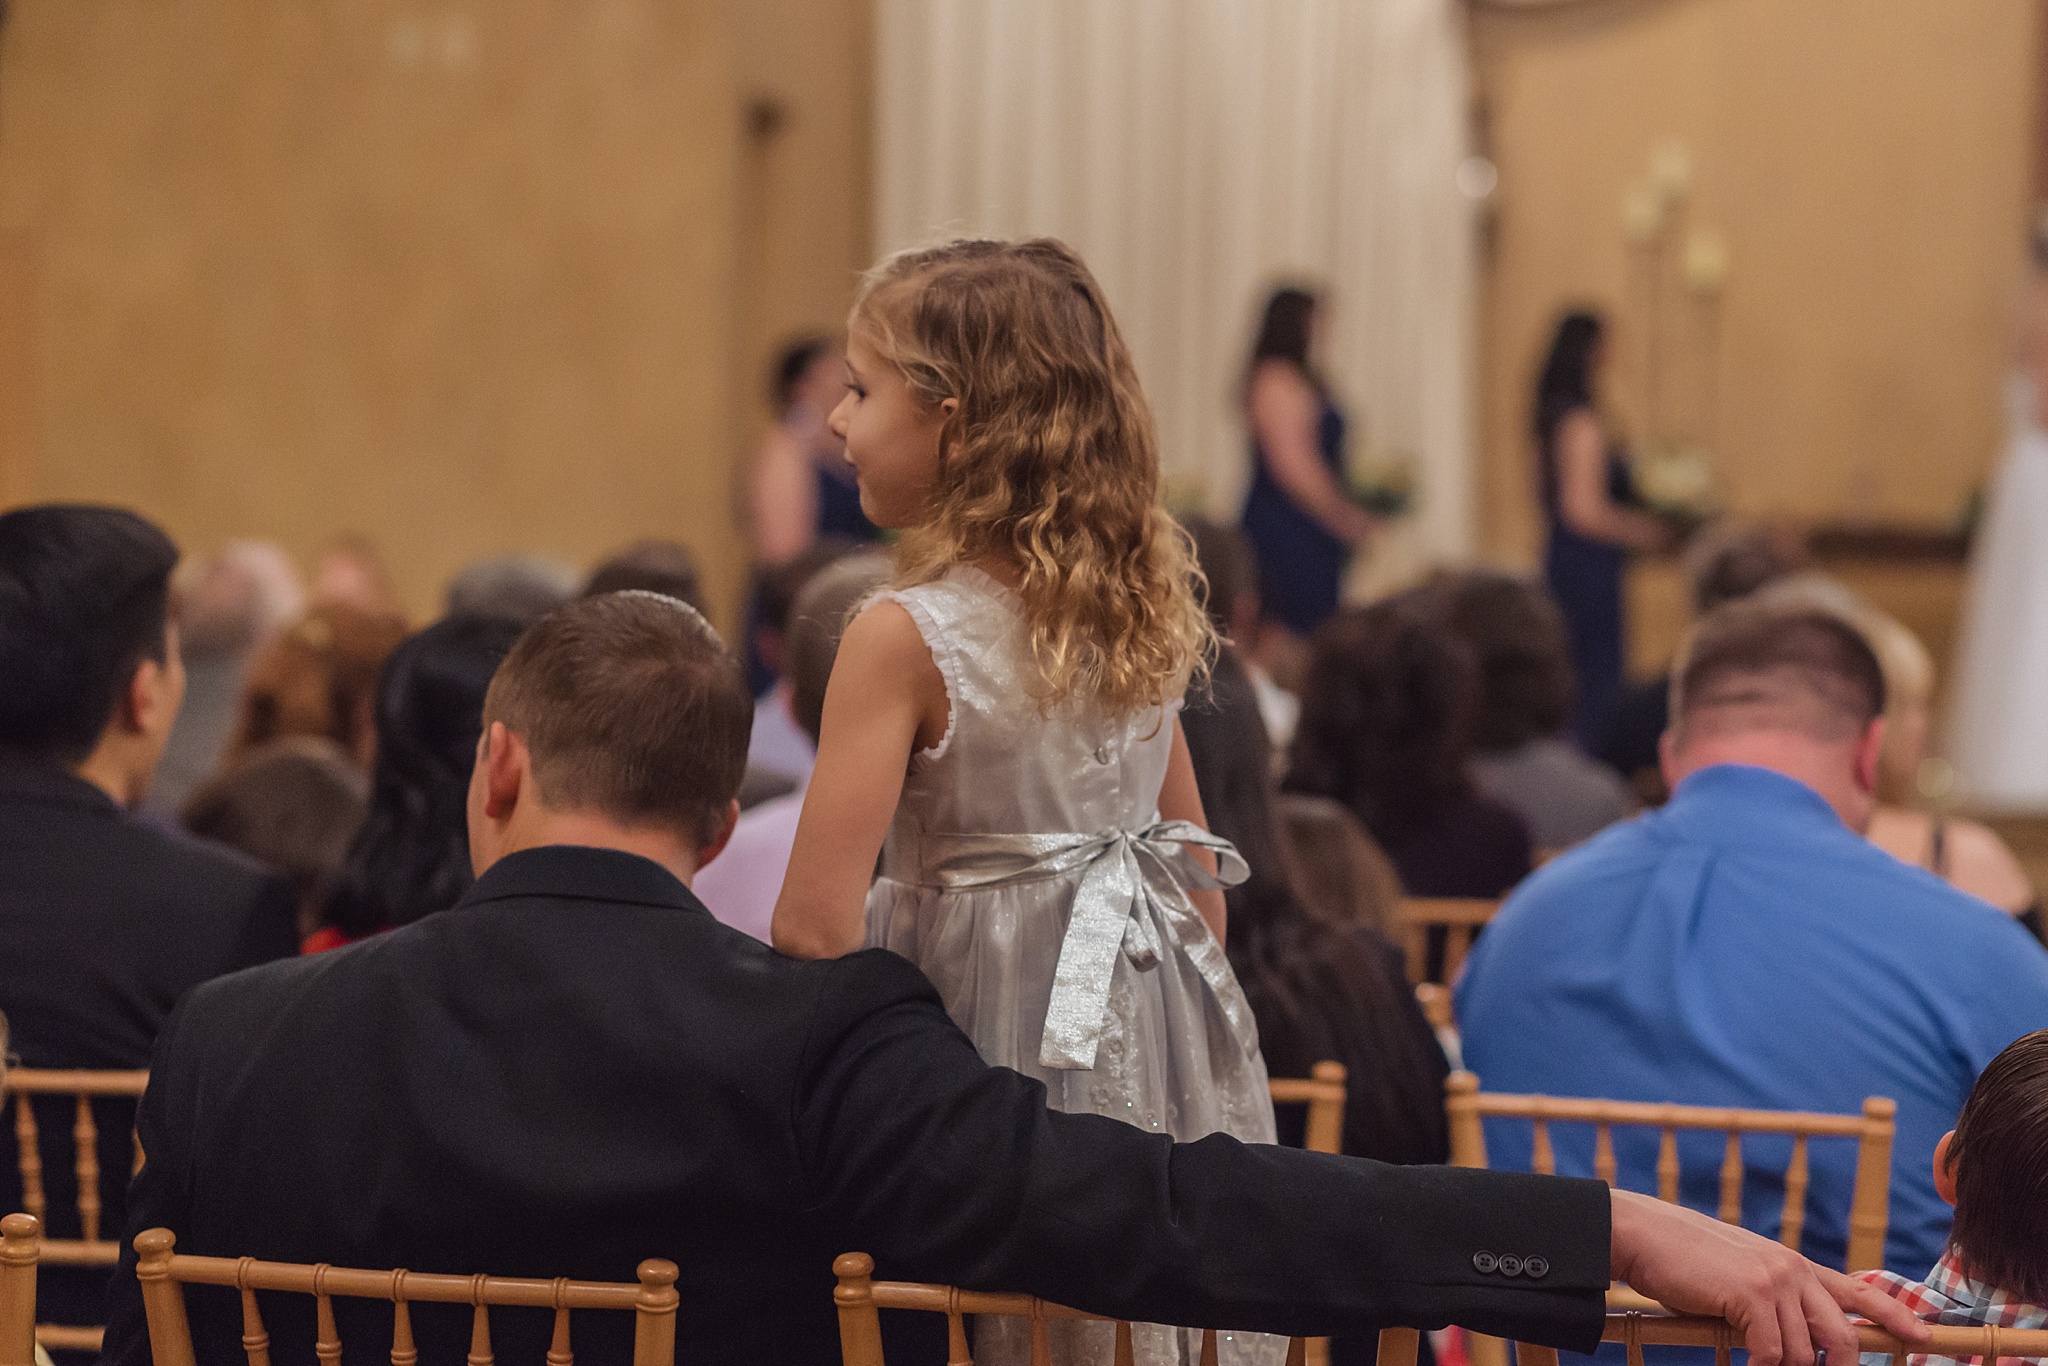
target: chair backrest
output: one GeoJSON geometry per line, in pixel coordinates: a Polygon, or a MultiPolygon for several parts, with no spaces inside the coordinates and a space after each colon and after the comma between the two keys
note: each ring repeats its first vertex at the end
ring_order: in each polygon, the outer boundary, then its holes
{"type": "Polygon", "coordinates": [[[1402,897],[1400,904],[1402,945],[1411,982],[1418,983],[1437,979],[1446,984],[1455,980],[1478,930],[1488,924],[1502,905],[1499,899],[1402,897]],[[1427,973],[1430,930],[1440,928],[1446,933],[1441,978],[1432,980],[1427,973]]]}
{"type": "MultiPolygon", "coordinates": [[[[1032,1362],[1039,1366],[1051,1360],[1048,1324],[1058,1319],[1115,1323],[1113,1366],[1133,1366],[1135,1354],[1130,1323],[1061,1306],[1026,1295],[968,1291],[944,1285],[872,1280],[873,1258],[859,1252],[842,1255],[833,1264],[838,1283],[834,1293],[839,1319],[843,1366],[886,1366],[878,1311],[882,1309],[921,1311],[945,1314],[948,1322],[948,1366],[973,1366],[964,1319],[969,1314],[1022,1318],[1030,1322],[1032,1362]]],[[[1219,1366],[1218,1333],[1211,1328],[1202,1332],[1199,1366],[1219,1366]]],[[[1312,1339],[1290,1338],[1286,1366],[1306,1366],[1312,1339]]]]}
{"type": "Polygon", "coordinates": [[[678,1268],[671,1261],[652,1259],[639,1263],[637,1284],[412,1273],[404,1270],[356,1270],[337,1267],[175,1254],[175,1237],[169,1229],[153,1228],[136,1236],[137,1266],[154,1366],[197,1366],[181,1285],[202,1284],[232,1287],[240,1291],[244,1346],[250,1366],[269,1366],[269,1339],[255,1300],[257,1290],[307,1294],[315,1297],[316,1355],[322,1363],[338,1363],[343,1352],[331,1301],[334,1296],[391,1301],[393,1305],[392,1366],[417,1366],[408,1304],[412,1302],[473,1305],[469,1366],[493,1366],[488,1310],[492,1305],[554,1309],[553,1340],[546,1357],[548,1366],[573,1366],[569,1312],[578,1308],[635,1312],[633,1366],[673,1366],[678,1268]]]}
{"type": "MultiPolygon", "coordinates": [[[[120,1243],[103,1237],[98,1130],[91,1103],[98,1097],[140,1098],[149,1077],[146,1070],[95,1071],[15,1068],[6,1071],[5,1086],[14,1099],[14,1125],[23,1207],[40,1222],[48,1216],[38,1124],[32,1102],[38,1097],[56,1095],[74,1097],[72,1135],[81,1239],[43,1239],[40,1259],[54,1265],[113,1266],[119,1259],[120,1243]]],[[[131,1133],[131,1177],[142,1165],[142,1149],[131,1133]]]]}
{"type": "Polygon", "coordinates": [[[1307,1150],[1334,1154],[1341,1152],[1344,1108],[1347,1094],[1347,1071],[1342,1063],[1326,1060],[1312,1065],[1310,1078],[1276,1078],[1269,1081],[1270,1095],[1275,1104],[1307,1104],[1308,1110],[1304,1146],[1307,1150]]]}
{"type": "Polygon", "coordinates": [[[1780,1242],[1799,1251],[1809,1179],[1808,1142],[1814,1138],[1855,1139],[1858,1147],[1847,1240],[1846,1269],[1852,1272],[1881,1267],[1888,1222],[1888,1189],[1897,1104],[1883,1097],[1866,1098],[1861,1115],[1737,1109],[1483,1092],[1478,1077],[1460,1070],[1445,1081],[1452,1164],[1469,1167],[1488,1166],[1482,1119],[1488,1116],[1524,1119],[1533,1122],[1533,1167],[1538,1173],[1553,1174],[1555,1165],[1548,1127],[1555,1122],[1590,1124],[1595,1128],[1594,1175],[1613,1184],[1617,1175],[1611,1130],[1616,1126],[1653,1128],[1662,1131],[1656,1167],[1658,1199],[1677,1204],[1680,1174],[1677,1134],[1680,1130],[1721,1131],[1727,1135],[1720,1171],[1719,1219],[1739,1224],[1745,1172],[1742,1144],[1744,1134],[1790,1135],[1793,1143],[1785,1177],[1780,1242]]]}

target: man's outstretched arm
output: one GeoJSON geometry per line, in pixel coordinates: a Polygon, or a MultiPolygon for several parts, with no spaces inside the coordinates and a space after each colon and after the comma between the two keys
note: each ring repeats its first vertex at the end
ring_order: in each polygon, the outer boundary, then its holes
{"type": "Polygon", "coordinates": [[[1597,1341],[1610,1276],[1681,1309],[1721,1314],[1740,1326],[1760,1366],[1810,1366],[1813,1344],[1855,1350],[1838,1300],[1897,1331],[1912,1331],[1899,1306],[1758,1237],[1596,1182],[1437,1167],[1398,1167],[1214,1137],[1181,1146],[1107,1117],[1049,1113],[1039,1084],[981,1061],[914,967],[879,952],[819,966],[831,973],[793,1119],[818,1210],[845,1228],[846,1249],[874,1252],[882,1275],[1024,1292],[1117,1317],[1280,1333],[1322,1333],[1458,1323],[1482,1332],[1586,1351],[1597,1341]]]}

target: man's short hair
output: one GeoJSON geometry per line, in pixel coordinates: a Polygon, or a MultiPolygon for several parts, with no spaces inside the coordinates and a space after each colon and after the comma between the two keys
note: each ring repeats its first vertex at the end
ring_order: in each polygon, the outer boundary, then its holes
{"type": "Polygon", "coordinates": [[[1499,571],[1475,570],[1446,575],[1427,586],[1427,598],[1449,629],[1468,643],[1478,663],[1480,687],[1474,744],[1481,753],[1500,753],[1560,733],[1569,715],[1575,688],[1564,615],[1543,587],[1531,581],[1499,571]]]}
{"type": "Polygon", "coordinates": [[[1683,742],[1702,727],[1717,731],[1797,730],[1823,740],[1841,740],[1860,733],[1885,710],[1886,695],[1882,669],[1868,642],[1855,627],[1834,614],[1810,607],[1782,606],[1767,601],[1739,600],[1719,607],[1698,621],[1682,646],[1672,672],[1670,715],[1676,737],[1683,742]]]}
{"type": "Polygon", "coordinates": [[[812,577],[797,597],[791,616],[785,644],[785,672],[791,684],[790,704],[793,717],[816,745],[820,736],[824,697],[841,639],[851,619],[863,602],[888,582],[893,572],[893,560],[884,553],[863,553],[841,559],[812,577]]]}
{"type": "Polygon", "coordinates": [[[1207,583],[1205,603],[1209,616],[1219,630],[1228,630],[1239,598],[1259,592],[1257,562],[1247,538],[1239,528],[1204,516],[1190,515],[1179,519],[1194,545],[1196,562],[1207,583]]]}
{"type": "Polygon", "coordinates": [[[753,704],[739,667],[702,615],[678,600],[641,590],[578,599],[542,617],[519,638],[494,677],[484,703],[484,723],[502,722],[526,742],[540,798],[548,807],[598,811],[624,824],[668,827],[701,844],[715,835],[740,784],[749,744],[753,704]]]}
{"type": "Polygon", "coordinates": [[[1946,1154],[1956,1183],[1957,1200],[1951,1241],[1972,1278],[1993,1286],[2014,1299],[2037,1305],[2048,1304],[2048,1114],[2048,1029],[2034,1031],[2009,1045],[1984,1068],[1964,1105],[1946,1154]]]}
{"type": "Polygon", "coordinates": [[[678,542],[651,538],[637,541],[607,558],[594,569],[584,587],[582,597],[638,589],[658,593],[683,601],[703,613],[707,609],[698,566],[692,551],[678,542]]]}
{"type": "Polygon", "coordinates": [[[135,513],[111,507],[43,504],[0,515],[0,707],[0,747],[39,760],[74,766],[92,753],[115,716],[122,695],[144,659],[166,660],[169,580],[178,560],[178,549],[164,532],[135,513]]]}

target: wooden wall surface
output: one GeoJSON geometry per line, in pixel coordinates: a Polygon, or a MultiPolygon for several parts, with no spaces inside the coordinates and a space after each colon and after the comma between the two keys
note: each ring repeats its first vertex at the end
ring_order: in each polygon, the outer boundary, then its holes
{"type": "Polygon", "coordinates": [[[303,557],[339,532],[364,531],[383,547],[414,613],[431,613],[449,572],[481,553],[530,548],[581,562],[639,534],[677,535],[699,549],[719,596],[732,596],[740,561],[729,496],[734,452],[735,200],[741,141],[728,12],[722,0],[491,0],[490,4],[241,0],[11,0],[0,38],[0,334],[0,495],[127,502],[160,519],[191,549],[234,535],[273,535],[303,557]]]}
{"type": "MultiPolygon", "coordinates": [[[[1949,522],[1990,467],[2004,438],[2000,393],[2023,266],[2039,48],[2035,0],[1799,0],[1588,0],[1544,15],[1479,14],[1473,33],[1486,136],[1501,176],[1485,279],[1482,377],[1484,540],[1492,559],[1532,563],[1539,543],[1527,417],[1530,384],[1559,307],[1577,301],[1625,305],[1631,289],[1620,202],[1661,141],[1677,138],[1692,155],[1691,221],[1719,229],[1732,263],[1717,319],[1675,318],[1711,336],[1720,420],[1709,434],[1732,507],[1753,514],[1949,522]]],[[[1622,309],[1615,408],[1630,421],[1642,320],[1622,309]]],[[[1700,376],[1671,378],[1682,407],[1700,376]]]]}

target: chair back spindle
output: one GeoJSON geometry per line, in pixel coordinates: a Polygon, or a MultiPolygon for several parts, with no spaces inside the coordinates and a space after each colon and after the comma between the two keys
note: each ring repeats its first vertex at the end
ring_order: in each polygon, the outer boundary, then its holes
{"type": "Polygon", "coordinates": [[[28,1213],[13,1213],[0,1220],[0,1366],[35,1366],[36,1325],[35,1320],[37,1273],[40,1251],[40,1222],[28,1213]]]}

